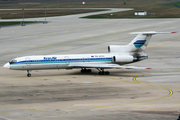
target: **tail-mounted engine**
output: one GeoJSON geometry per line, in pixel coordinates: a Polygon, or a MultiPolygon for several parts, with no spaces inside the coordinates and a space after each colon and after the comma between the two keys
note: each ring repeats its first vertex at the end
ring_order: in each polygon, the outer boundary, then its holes
{"type": "Polygon", "coordinates": [[[128,55],[115,55],[117,56],[113,56],[113,62],[118,63],[129,63],[135,61],[133,60],[137,60],[132,56],[128,55]]]}
{"type": "Polygon", "coordinates": [[[115,45],[111,45],[109,46],[108,47],[108,52],[113,53],[122,53],[127,52],[127,47],[125,46],[115,45]]]}

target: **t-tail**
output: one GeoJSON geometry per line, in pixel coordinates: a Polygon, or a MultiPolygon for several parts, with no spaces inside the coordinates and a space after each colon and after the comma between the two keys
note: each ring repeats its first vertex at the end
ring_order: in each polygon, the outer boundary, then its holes
{"type": "Polygon", "coordinates": [[[160,32],[151,31],[147,32],[134,32],[129,34],[137,34],[137,35],[128,45],[122,46],[116,45],[112,45],[108,46],[108,50],[110,53],[117,54],[132,56],[133,56],[135,62],[136,61],[142,60],[148,58],[148,57],[144,52],[147,47],[150,40],[152,36],[152,35],[159,34],[175,33],[177,32],[160,32]]]}

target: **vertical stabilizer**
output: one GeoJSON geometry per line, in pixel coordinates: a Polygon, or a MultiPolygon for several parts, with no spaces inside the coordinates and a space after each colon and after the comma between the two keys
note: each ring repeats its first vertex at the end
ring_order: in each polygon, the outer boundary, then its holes
{"type": "Polygon", "coordinates": [[[143,56],[147,57],[147,56],[144,52],[147,47],[150,40],[152,36],[152,35],[159,34],[173,33],[177,33],[175,32],[160,32],[151,31],[147,32],[134,32],[129,34],[137,34],[137,35],[128,45],[122,46],[116,45],[112,45],[108,46],[108,51],[111,53],[117,53],[124,54],[128,55],[127,54],[131,55],[135,57],[143,56]]]}
{"type": "Polygon", "coordinates": [[[128,53],[129,52],[141,52],[145,50],[152,36],[153,35],[157,34],[170,33],[176,33],[174,32],[160,32],[151,31],[147,32],[134,32],[129,34],[137,34],[137,35],[127,46],[128,53]]]}

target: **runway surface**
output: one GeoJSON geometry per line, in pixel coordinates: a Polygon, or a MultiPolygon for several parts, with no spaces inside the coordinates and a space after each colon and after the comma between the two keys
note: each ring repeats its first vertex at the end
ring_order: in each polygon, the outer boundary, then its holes
{"type": "MultiPolygon", "coordinates": [[[[47,120],[51,119],[56,120],[62,119],[67,120],[71,119],[76,120],[95,120],[120,120],[176,120],[180,111],[180,89],[179,85],[180,81],[180,54],[179,23],[180,19],[80,19],[79,17],[90,15],[90,13],[84,14],[72,15],[57,17],[51,17],[47,18],[49,24],[35,24],[23,26],[5,27],[0,29],[1,38],[0,39],[0,90],[0,119],[5,120],[23,120],[40,119],[47,120]],[[146,51],[149,56],[149,59],[130,65],[141,67],[149,67],[153,69],[149,70],[121,70],[117,69],[109,70],[112,74],[108,76],[101,76],[97,75],[98,71],[94,68],[92,73],[88,74],[84,74],[80,73],[80,69],[68,70],[53,70],[31,71],[32,77],[26,77],[27,71],[15,71],[6,69],[1,67],[7,62],[16,57],[31,55],[66,54],[101,53],[107,53],[107,45],[127,45],[136,35],[129,35],[130,32],[138,32],[140,31],[151,31],[170,32],[174,31],[179,33],[173,34],[160,34],[153,36],[146,51]]],[[[25,20],[33,20],[40,21],[45,18],[33,18],[25,20]]]]}

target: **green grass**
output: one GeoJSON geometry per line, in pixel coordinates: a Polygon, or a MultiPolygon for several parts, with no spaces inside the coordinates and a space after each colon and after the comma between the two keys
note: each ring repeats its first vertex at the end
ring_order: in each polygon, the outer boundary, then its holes
{"type": "MultiPolygon", "coordinates": [[[[15,21],[9,22],[5,21],[7,22],[0,22],[0,26],[3,27],[1,26],[6,26],[19,25],[23,24],[23,21],[15,21]]],[[[41,23],[43,22],[31,21],[25,21],[24,24],[28,24],[37,23],[41,23]]]]}
{"type": "Polygon", "coordinates": [[[174,3],[170,3],[166,5],[174,6],[175,8],[174,4],[180,5],[180,2],[176,2],[174,3]]]}

